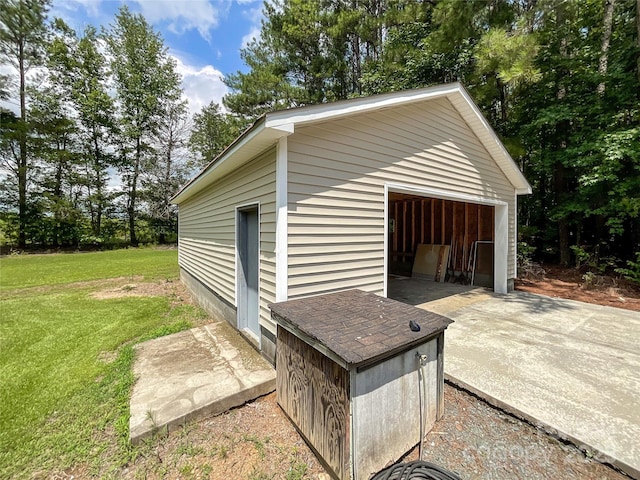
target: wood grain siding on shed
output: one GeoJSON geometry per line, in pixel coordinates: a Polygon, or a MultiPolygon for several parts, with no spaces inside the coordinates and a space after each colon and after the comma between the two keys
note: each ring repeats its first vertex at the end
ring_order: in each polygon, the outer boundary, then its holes
{"type": "Polygon", "coordinates": [[[236,206],[260,202],[260,322],[275,334],[276,330],[270,317],[270,311],[267,305],[275,301],[275,150],[271,149],[220,180],[187,201],[180,205],[179,226],[179,261],[180,267],[191,273],[230,304],[237,306],[235,296],[235,236],[236,206]]]}
{"type": "Polygon", "coordinates": [[[383,292],[384,227],[384,183],[390,183],[441,190],[453,194],[464,194],[508,203],[510,237],[508,257],[508,278],[515,277],[515,190],[486,150],[448,100],[440,99],[426,103],[404,106],[298,128],[288,140],[289,152],[288,162],[289,242],[289,298],[353,288],[378,293],[383,292]]]}
{"type": "Polygon", "coordinates": [[[286,413],[311,445],[320,455],[338,479],[350,478],[349,458],[350,450],[349,400],[349,372],[327,357],[281,326],[278,326],[277,370],[276,387],[278,402],[286,413]]]}

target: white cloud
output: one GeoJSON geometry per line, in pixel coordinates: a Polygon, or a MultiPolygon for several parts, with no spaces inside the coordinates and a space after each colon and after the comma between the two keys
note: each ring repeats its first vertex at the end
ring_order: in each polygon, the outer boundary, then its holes
{"type": "Polygon", "coordinates": [[[82,6],[89,16],[94,17],[98,17],[101,13],[101,6],[102,0],[70,0],[72,1],[67,0],[66,2],[62,2],[60,3],[75,4],[82,6]]]}
{"type": "Polygon", "coordinates": [[[185,95],[189,102],[189,110],[192,115],[198,112],[212,101],[221,104],[223,96],[228,92],[228,88],[222,81],[223,74],[211,65],[207,65],[203,67],[198,67],[187,64],[180,58],[174,55],[176,62],[176,71],[182,75],[182,82],[185,95]]]}
{"type": "MultiPolygon", "coordinates": [[[[250,21],[250,28],[249,32],[242,37],[241,48],[245,48],[250,42],[256,38],[258,38],[261,30],[261,23],[264,18],[264,14],[262,6],[257,6],[259,7],[250,8],[242,12],[243,17],[250,21]]],[[[239,3],[243,3],[240,0],[239,3]]]]}
{"type": "Polygon", "coordinates": [[[210,30],[215,28],[219,24],[220,14],[219,10],[215,7],[207,0],[190,0],[186,1],[166,0],[136,0],[132,2],[138,4],[143,15],[151,24],[168,21],[167,28],[174,33],[179,34],[189,30],[196,29],[205,40],[211,41],[210,30]]]}
{"type": "Polygon", "coordinates": [[[69,13],[74,15],[78,13],[78,10],[83,9],[89,17],[93,17],[96,18],[102,16],[101,8],[102,0],[65,0],[60,2],[55,2],[50,10],[51,16],[58,16],[67,17],[69,13]]]}
{"type": "Polygon", "coordinates": [[[259,36],[260,32],[260,27],[254,26],[247,34],[242,37],[241,48],[246,48],[250,42],[259,36]]]}

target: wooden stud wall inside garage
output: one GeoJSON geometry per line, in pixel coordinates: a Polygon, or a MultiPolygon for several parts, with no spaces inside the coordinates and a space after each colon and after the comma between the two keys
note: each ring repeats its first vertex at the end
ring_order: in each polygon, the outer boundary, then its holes
{"type": "Polygon", "coordinates": [[[410,275],[416,250],[418,244],[439,244],[452,246],[450,266],[456,272],[467,271],[474,241],[494,241],[494,207],[492,206],[401,194],[389,193],[389,221],[393,220],[394,230],[389,232],[389,274],[410,275]]]}

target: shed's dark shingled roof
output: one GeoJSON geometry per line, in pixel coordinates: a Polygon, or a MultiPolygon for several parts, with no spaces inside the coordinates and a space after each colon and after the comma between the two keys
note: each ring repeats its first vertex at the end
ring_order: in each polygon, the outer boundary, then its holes
{"type": "Polygon", "coordinates": [[[425,342],[429,338],[446,329],[453,321],[443,316],[396,301],[358,290],[351,290],[277,303],[269,305],[278,323],[289,324],[323,345],[345,362],[349,368],[377,361],[425,342]],[[420,332],[412,332],[409,326],[410,319],[416,321],[421,327],[420,332]]]}

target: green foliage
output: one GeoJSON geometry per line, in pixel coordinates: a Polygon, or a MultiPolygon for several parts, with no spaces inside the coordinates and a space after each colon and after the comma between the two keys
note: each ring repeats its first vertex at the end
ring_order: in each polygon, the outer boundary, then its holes
{"type": "Polygon", "coordinates": [[[286,480],[300,480],[305,478],[308,470],[308,465],[296,459],[292,459],[290,467],[286,474],[286,480]]]}
{"type": "Polygon", "coordinates": [[[44,55],[43,50],[46,30],[45,22],[50,2],[46,0],[0,0],[0,57],[13,65],[16,69],[20,69],[20,61],[26,62],[25,68],[41,65],[44,55]]]}
{"type": "Polygon", "coordinates": [[[187,101],[174,101],[170,99],[166,101],[164,117],[160,119],[156,140],[159,155],[151,158],[144,162],[144,170],[141,183],[142,188],[141,195],[147,206],[147,213],[145,217],[154,233],[155,241],[162,244],[174,241],[177,234],[177,228],[178,206],[171,204],[171,199],[188,178],[189,164],[186,160],[185,148],[187,141],[188,126],[187,117],[187,101]]]}
{"type": "MultiPolygon", "coordinates": [[[[241,51],[241,56],[250,69],[247,73],[239,71],[225,77],[224,81],[233,91],[223,99],[224,106],[248,121],[252,121],[264,113],[285,108],[324,101],[324,88],[326,80],[321,73],[328,62],[329,51],[322,49],[319,1],[292,0],[283,2],[277,0],[273,5],[265,3],[264,9],[266,17],[259,36],[241,51]]],[[[327,80],[332,75],[325,71],[327,80]]]]}
{"type": "Polygon", "coordinates": [[[195,116],[193,130],[188,133],[178,76],[162,39],[143,17],[123,7],[102,37],[92,27],[79,34],[58,19],[48,26],[45,20],[50,3],[40,0],[0,0],[0,60],[19,68],[21,54],[26,73],[33,66],[44,66],[45,81],[32,74],[24,85],[18,85],[19,75],[0,76],[0,97],[21,97],[19,115],[0,109],[0,184],[1,243],[13,246],[99,244],[129,240],[132,244],[174,240],[177,231],[176,210],[169,200],[196,167],[203,166],[221,152],[247,124],[268,111],[454,81],[463,82],[532,185],[534,194],[519,200],[521,223],[538,231],[534,238],[525,239],[535,250],[532,260],[572,262],[571,246],[598,245],[601,258],[620,258],[623,266],[640,247],[640,52],[636,0],[619,0],[614,4],[600,0],[545,2],[498,0],[492,2],[363,0],[280,0],[266,3],[260,35],[241,52],[247,68],[224,78],[231,91],[220,106],[211,103],[195,116]],[[120,172],[123,188],[117,193],[107,188],[111,168],[120,172]],[[107,60],[99,43],[105,40],[109,54],[107,60]],[[194,161],[186,162],[187,145],[194,161]]]}
{"type": "Polygon", "coordinates": [[[117,165],[122,177],[126,196],[126,210],[129,222],[129,233],[131,245],[137,246],[138,242],[136,227],[141,176],[145,170],[145,161],[157,151],[149,139],[161,132],[163,119],[171,115],[171,109],[181,102],[180,98],[182,93],[179,76],[176,71],[175,61],[170,57],[161,37],[148,23],[143,16],[131,13],[126,6],[120,8],[114,23],[106,34],[106,43],[113,58],[111,63],[117,99],[120,105],[119,159],[117,165]]]}
{"type": "Polygon", "coordinates": [[[635,253],[635,260],[627,260],[627,268],[619,268],[615,270],[615,271],[623,276],[627,279],[639,285],[640,285],[640,251],[635,253]]]}
{"type": "Polygon", "coordinates": [[[583,264],[587,264],[592,258],[591,254],[588,253],[582,246],[576,245],[572,245],[571,248],[575,258],[576,268],[580,268],[583,264]]]}
{"type": "Polygon", "coordinates": [[[478,71],[482,73],[488,72],[495,75],[504,84],[512,84],[517,85],[521,83],[536,82],[540,77],[540,69],[534,62],[539,48],[533,35],[528,35],[521,31],[508,32],[505,28],[498,27],[490,30],[481,37],[475,49],[474,55],[478,71]]]}
{"type": "Polygon", "coordinates": [[[203,107],[201,111],[193,116],[193,125],[189,140],[189,144],[196,157],[196,166],[200,168],[204,167],[213,160],[239,135],[244,124],[236,117],[222,112],[220,106],[213,101],[208,105],[203,107]]]}
{"type": "Polygon", "coordinates": [[[518,265],[523,265],[528,263],[531,261],[536,250],[536,247],[530,245],[526,242],[520,241],[517,246],[517,253],[518,265]]]}
{"type": "MultiPolygon", "coordinates": [[[[3,149],[2,164],[3,170],[7,171],[17,190],[17,202],[14,206],[18,211],[19,220],[18,227],[18,245],[23,248],[26,243],[26,233],[28,217],[28,187],[33,175],[32,148],[29,142],[29,134],[31,127],[27,110],[28,87],[38,76],[27,75],[32,68],[40,66],[44,63],[44,48],[47,34],[46,19],[49,4],[49,0],[0,0],[0,62],[10,64],[15,72],[16,81],[12,82],[14,87],[14,98],[19,99],[19,116],[13,119],[9,140],[11,155],[6,155],[6,138],[2,139],[3,149]]],[[[3,127],[2,132],[4,137],[5,130],[3,127]]],[[[2,92],[6,96],[8,92],[2,92]]]]}
{"type": "Polygon", "coordinates": [[[18,234],[18,224],[16,215],[5,214],[5,215],[0,216],[0,247],[17,244],[18,234]]]}
{"type": "MultiPolygon", "coordinates": [[[[640,246],[640,232],[637,227],[640,216],[640,70],[639,61],[640,41],[637,37],[636,1],[624,0],[617,2],[612,12],[610,49],[602,50],[607,28],[604,2],[597,0],[557,2],[461,2],[457,0],[442,0],[438,2],[396,2],[392,1],[336,2],[282,0],[265,8],[265,19],[260,37],[242,53],[250,71],[231,76],[226,80],[233,92],[224,99],[225,106],[235,114],[254,118],[263,111],[360,95],[405,89],[462,80],[533,186],[534,194],[521,200],[521,222],[539,232],[529,243],[536,259],[571,262],[571,247],[583,244],[599,245],[599,259],[619,257],[625,260],[640,246]],[[602,70],[603,57],[608,68],[602,70]]],[[[611,263],[598,261],[599,269],[611,263]]]]}
{"type": "MultiPolygon", "coordinates": [[[[225,107],[241,117],[252,120],[266,112],[280,109],[343,99],[362,93],[360,81],[364,65],[378,58],[381,53],[387,13],[386,2],[367,0],[360,2],[329,2],[318,0],[278,0],[272,3],[266,2],[264,8],[265,19],[259,37],[242,50],[241,56],[249,68],[249,72],[237,72],[225,77],[225,82],[232,90],[223,100],[225,107]]],[[[404,19],[400,20],[399,9],[389,8],[389,17],[393,11],[395,21],[409,21],[409,11],[404,19]]],[[[408,4],[405,9],[412,12],[414,7],[408,4]]]]}
{"type": "Polygon", "coordinates": [[[20,104],[19,116],[1,109],[0,134],[0,212],[9,220],[2,228],[8,232],[18,231],[18,236],[4,234],[2,242],[21,249],[39,246],[66,247],[89,243],[93,245],[127,241],[136,246],[138,242],[138,225],[151,225],[152,233],[143,236],[143,242],[171,241],[177,232],[177,208],[170,204],[170,198],[186,180],[189,174],[184,145],[187,136],[186,109],[175,64],[159,36],[140,15],[133,15],[125,7],[118,13],[111,29],[100,36],[94,27],[89,26],[80,35],[58,18],[47,24],[48,0],[2,0],[0,15],[0,60],[22,69],[11,83],[2,75],[1,93],[20,104]],[[122,192],[109,189],[110,173],[115,167],[121,175],[122,192]],[[112,225],[126,216],[128,220],[126,231],[112,225]],[[36,74],[25,75],[35,66],[41,67],[36,74]],[[110,56],[104,55],[105,43],[110,56]]]}
{"type": "Polygon", "coordinates": [[[601,251],[605,250],[606,244],[601,244],[591,248],[581,245],[571,245],[570,249],[573,252],[576,269],[588,269],[588,273],[591,275],[603,275],[612,272],[620,261],[613,256],[602,256],[601,251]]]}
{"type": "MultiPolygon", "coordinates": [[[[74,126],[77,131],[76,148],[73,152],[78,158],[78,168],[71,170],[74,182],[88,190],[84,203],[91,219],[91,229],[94,237],[100,237],[104,217],[113,196],[107,192],[108,169],[114,162],[113,154],[109,152],[110,140],[117,130],[114,115],[114,102],[107,92],[108,67],[106,58],[99,49],[97,32],[92,26],[86,27],[82,39],[61,20],[56,18],[53,26],[54,34],[49,49],[49,70],[52,82],[62,91],[65,99],[72,108],[75,119],[74,126]]],[[[69,190],[74,191],[72,183],[69,190]]]]}

